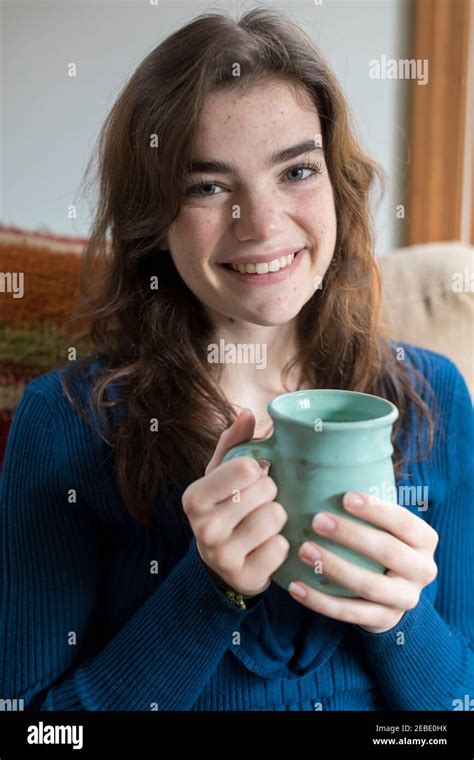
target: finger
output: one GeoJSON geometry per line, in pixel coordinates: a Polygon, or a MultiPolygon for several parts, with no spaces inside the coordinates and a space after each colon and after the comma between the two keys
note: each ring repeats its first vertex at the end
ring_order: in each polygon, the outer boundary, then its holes
{"type": "Polygon", "coordinates": [[[254,440],[266,439],[272,436],[274,426],[273,421],[271,418],[264,427],[260,434],[259,438],[254,440]]]}
{"type": "Polygon", "coordinates": [[[363,599],[392,607],[399,610],[411,609],[417,605],[419,600],[419,595],[413,585],[403,578],[376,573],[360,567],[340,557],[332,552],[310,542],[306,542],[300,547],[299,556],[305,564],[313,567],[315,572],[320,572],[356,594],[363,599]],[[306,553],[309,547],[317,548],[321,556],[319,560],[310,559],[306,553]]]}
{"type": "Polygon", "coordinates": [[[201,512],[194,521],[194,531],[199,533],[204,522],[206,525],[205,534],[201,533],[201,540],[209,546],[225,542],[230,538],[233,531],[248,514],[261,505],[274,500],[278,490],[276,485],[272,478],[262,474],[258,481],[242,491],[235,489],[235,493],[229,498],[216,504],[214,507],[201,512]]]}
{"type": "Polygon", "coordinates": [[[262,469],[257,461],[249,457],[240,456],[220,464],[219,467],[193,482],[183,493],[182,502],[188,515],[198,516],[209,512],[217,502],[230,498],[234,492],[244,489],[256,482],[262,475],[262,469]],[[189,494],[192,486],[192,496],[189,494]]]}
{"type": "Polygon", "coordinates": [[[356,600],[345,597],[336,597],[317,590],[298,579],[296,583],[304,588],[307,597],[302,598],[290,592],[292,597],[311,610],[331,618],[344,622],[367,627],[384,628],[384,620],[389,627],[394,616],[390,608],[365,600],[356,600]]]}
{"type": "Polygon", "coordinates": [[[247,555],[244,566],[250,577],[258,578],[260,573],[266,576],[270,576],[283,564],[289,553],[290,547],[290,543],[282,534],[278,533],[268,539],[247,555]]]}
{"type": "Polygon", "coordinates": [[[244,556],[248,554],[272,536],[281,531],[288,518],[288,514],[282,505],[274,501],[269,503],[263,504],[253,510],[239,526],[235,529],[229,542],[232,547],[232,551],[239,555],[244,556]]]}
{"type": "Polygon", "coordinates": [[[206,475],[217,467],[226,453],[237,444],[250,440],[253,436],[255,425],[255,417],[250,409],[244,407],[241,411],[230,427],[223,431],[220,437],[213,455],[205,470],[206,475]]]}
{"type": "Polygon", "coordinates": [[[256,508],[265,503],[274,501],[278,492],[278,488],[274,480],[268,475],[266,475],[262,472],[260,477],[256,482],[244,489],[235,489],[231,497],[217,503],[214,510],[216,514],[220,516],[224,515],[226,522],[230,525],[232,530],[248,515],[256,508]]]}
{"type": "Polygon", "coordinates": [[[388,533],[372,527],[365,523],[343,518],[338,515],[325,513],[320,513],[313,518],[312,526],[317,534],[337,543],[348,547],[378,562],[385,567],[391,569],[397,574],[409,580],[418,580],[422,569],[422,559],[414,549],[388,533]],[[335,525],[335,529],[329,530],[323,529],[322,520],[323,516],[330,518],[335,525]]]}
{"type": "Polygon", "coordinates": [[[389,504],[369,495],[357,492],[356,496],[361,498],[362,504],[358,506],[349,493],[345,494],[343,500],[343,506],[348,512],[365,520],[391,533],[413,548],[418,548],[434,550],[438,542],[438,534],[432,527],[421,518],[411,512],[406,508],[397,504],[389,504]]]}

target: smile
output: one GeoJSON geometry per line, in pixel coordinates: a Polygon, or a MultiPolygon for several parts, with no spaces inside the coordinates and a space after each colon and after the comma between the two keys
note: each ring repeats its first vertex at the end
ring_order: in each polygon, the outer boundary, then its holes
{"type": "Polygon", "coordinates": [[[268,262],[238,264],[221,264],[220,266],[234,278],[242,281],[260,285],[276,283],[290,276],[297,267],[303,257],[302,255],[306,249],[304,248],[294,253],[278,258],[268,262]]]}
{"type": "Polygon", "coordinates": [[[266,274],[269,272],[276,272],[290,265],[294,258],[295,254],[290,254],[273,260],[269,262],[240,264],[232,264],[228,265],[233,269],[242,273],[256,274],[259,275],[266,274]]]}

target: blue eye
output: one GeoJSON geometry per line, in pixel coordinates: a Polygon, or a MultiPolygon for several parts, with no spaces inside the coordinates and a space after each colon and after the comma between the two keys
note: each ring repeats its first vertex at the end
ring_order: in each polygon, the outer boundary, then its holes
{"type": "MultiPolygon", "coordinates": [[[[220,186],[216,183],[208,182],[201,182],[190,188],[186,191],[186,195],[200,195],[204,197],[207,197],[203,191],[207,188],[217,187],[220,186]]],[[[215,193],[211,194],[215,196],[215,193]]]]}
{"type": "MultiPolygon", "coordinates": [[[[302,165],[298,166],[293,167],[287,171],[287,173],[291,172],[302,171],[310,171],[313,167],[302,165]]],[[[305,181],[311,178],[314,175],[310,175],[310,177],[302,178],[301,177],[300,181],[305,181]]]]}
{"type": "MultiPolygon", "coordinates": [[[[312,171],[311,172],[310,176],[290,181],[290,184],[298,184],[313,179],[318,174],[322,174],[324,170],[324,165],[322,162],[316,163],[307,162],[293,166],[286,170],[285,174],[292,172],[306,170],[312,171]]],[[[205,198],[212,197],[220,193],[212,193],[208,196],[205,192],[206,189],[221,187],[219,184],[210,180],[204,180],[186,190],[184,195],[205,198]]]]}

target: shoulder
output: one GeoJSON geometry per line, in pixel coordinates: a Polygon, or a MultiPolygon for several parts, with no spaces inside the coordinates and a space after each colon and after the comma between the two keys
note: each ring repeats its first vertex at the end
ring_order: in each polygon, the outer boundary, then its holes
{"type": "Polygon", "coordinates": [[[79,394],[82,400],[85,400],[92,387],[94,379],[100,371],[102,364],[98,359],[91,359],[87,364],[83,365],[76,361],[50,371],[34,378],[26,385],[21,397],[32,395],[41,395],[49,405],[62,405],[67,398],[64,390],[64,385],[66,381],[72,389],[79,394]]]}
{"type": "MultiPolygon", "coordinates": [[[[429,410],[429,414],[434,424],[433,448],[429,455],[429,463],[436,470],[441,467],[443,483],[453,482],[461,476],[462,471],[473,474],[474,468],[474,411],[473,400],[462,373],[454,362],[443,354],[406,343],[399,343],[393,346],[405,349],[404,358],[411,370],[415,369],[418,374],[412,378],[417,391],[429,410]]],[[[409,404],[409,430],[412,434],[415,429],[414,408],[409,404]]],[[[414,437],[412,441],[403,439],[403,444],[409,447],[414,444],[414,437]]],[[[423,441],[427,430],[423,422],[423,441]]]]}
{"type": "MultiPolygon", "coordinates": [[[[44,405],[44,414],[51,413],[54,419],[56,429],[65,424],[69,427],[76,425],[87,424],[96,430],[100,428],[98,411],[93,401],[93,389],[96,382],[108,367],[105,361],[94,357],[87,357],[82,360],[69,363],[34,378],[26,385],[20,398],[15,414],[16,417],[36,399],[36,414],[38,414],[38,397],[44,405]]],[[[114,399],[117,394],[118,383],[112,383],[107,391],[107,401],[114,399]]],[[[101,414],[102,420],[106,418],[101,414]]]]}
{"type": "Polygon", "coordinates": [[[449,406],[453,403],[459,402],[472,405],[472,401],[465,378],[455,363],[444,354],[408,343],[390,341],[391,348],[397,358],[407,364],[416,389],[424,400],[428,401],[426,385],[422,387],[425,381],[441,406],[449,406]]]}
{"type": "Polygon", "coordinates": [[[85,460],[99,455],[103,448],[103,442],[99,433],[99,420],[91,402],[91,389],[103,363],[98,360],[92,359],[86,363],[72,362],[34,378],[25,387],[14,413],[7,441],[6,459],[12,456],[14,451],[27,449],[31,456],[44,457],[49,453],[59,469],[66,471],[71,461],[75,459],[85,460]],[[67,390],[63,386],[67,380],[67,390]]]}

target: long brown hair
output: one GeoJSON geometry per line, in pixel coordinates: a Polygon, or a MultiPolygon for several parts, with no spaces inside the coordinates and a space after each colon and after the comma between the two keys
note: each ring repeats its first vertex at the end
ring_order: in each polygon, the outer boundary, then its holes
{"type": "MultiPolygon", "coordinates": [[[[123,419],[100,434],[114,449],[118,487],[129,513],[145,527],[153,526],[155,498],[162,484],[180,488],[203,475],[221,432],[233,422],[236,413],[220,389],[207,358],[207,346],[215,337],[202,305],[179,276],[169,252],[160,249],[164,233],[178,215],[182,201],[193,142],[206,94],[226,88],[241,92],[264,80],[283,80],[310,96],[320,117],[325,158],[334,193],[337,221],[337,236],[334,255],[323,282],[297,316],[299,351],[283,369],[283,384],[294,364],[301,368],[301,379],[314,388],[330,387],[369,392],[396,403],[401,413],[393,432],[395,469],[399,474],[405,457],[394,439],[406,420],[409,401],[414,403],[419,441],[423,418],[428,425],[428,451],[432,444],[433,422],[428,408],[409,376],[406,363],[398,361],[379,321],[380,284],[374,253],[369,193],[376,178],[384,185],[384,171],[362,151],[355,138],[346,101],[335,75],[310,38],[284,15],[260,6],[236,21],[225,15],[206,12],[164,40],[144,59],[122,91],[106,119],[98,139],[99,199],[92,230],[83,254],[80,308],[71,322],[87,318],[87,335],[95,347],[94,353],[75,364],[63,379],[65,393],[84,417],[84,407],[71,392],[72,375],[100,357],[90,398],[95,409],[114,406],[108,395],[112,384],[121,389],[116,403],[123,404],[123,419]],[[240,76],[233,76],[235,62],[240,63],[240,76]]],[[[89,177],[92,159],[83,178],[89,177]]]]}

